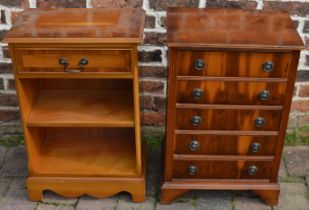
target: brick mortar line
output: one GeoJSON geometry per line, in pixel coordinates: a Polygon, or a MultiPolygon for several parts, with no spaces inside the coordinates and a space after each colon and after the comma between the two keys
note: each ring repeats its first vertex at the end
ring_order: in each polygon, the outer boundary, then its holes
{"type": "Polygon", "coordinates": [[[198,7],[201,8],[205,8],[207,3],[207,0],[199,0],[199,4],[198,7]]]}
{"type": "Polygon", "coordinates": [[[17,95],[16,91],[13,91],[9,90],[5,91],[1,90],[0,93],[0,95],[12,95],[16,96],[17,95]]]}
{"type": "Polygon", "coordinates": [[[258,10],[262,10],[264,7],[264,1],[262,0],[255,0],[257,3],[256,9],[258,10]]]}
{"type": "Polygon", "coordinates": [[[17,106],[0,106],[0,110],[3,111],[19,111],[19,107],[17,106]]]}
{"type": "Polygon", "coordinates": [[[291,113],[291,114],[297,117],[300,116],[305,116],[309,115],[309,111],[301,112],[296,110],[292,112],[291,113]]]}
{"type": "Polygon", "coordinates": [[[279,2],[301,2],[308,3],[308,0],[262,0],[264,1],[279,2]]]}
{"type": "Polygon", "coordinates": [[[11,58],[0,58],[0,63],[4,63],[11,64],[12,62],[11,58]]]}
{"type": "Polygon", "coordinates": [[[29,6],[31,8],[36,8],[36,5],[37,1],[35,0],[28,0],[29,6]]]}
{"type": "Polygon", "coordinates": [[[309,97],[305,97],[295,96],[292,98],[292,102],[305,101],[309,101],[309,97]]]}
{"type": "Polygon", "coordinates": [[[162,33],[163,34],[167,32],[168,31],[164,28],[152,28],[154,29],[148,28],[144,28],[144,32],[147,32],[145,33],[150,32],[162,33]]]}
{"type": "Polygon", "coordinates": [[[93,0],[86,0],[86,8],[93,8],[92,1],[93,0]]]}
{"type": "Polygon", "coordinates": [[[163,66],[162,63],[163,62],[138,62],[138,66],[143,67],[165,67],[167,66],[163,66]]]}
{"type": "Polygon", "coordinates": [[[307,82],[299,82],[295,83],[295,86],[305,85],[309,85],[309,81],[305,81],[307,82]]]}
{"type": "Polygon", "coordinates": [[[13,73],[3,73],[5,74],[0,74],[0,78],[7,79],[14,79],[14,77],[13,73]]]}
{"type": "Polygon", "coordinates": [[[148,92],[144,92],[139,96],[146,96],[157,97],[161,97],[166,98],[166,95],[163,93],[159,94],[161,93],[154,93],[148,92]]]}

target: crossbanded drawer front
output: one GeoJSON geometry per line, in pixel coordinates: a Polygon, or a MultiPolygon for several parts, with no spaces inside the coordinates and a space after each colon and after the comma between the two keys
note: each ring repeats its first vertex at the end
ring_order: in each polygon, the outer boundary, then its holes
{"type": "Polygon", "coordinates": [[[57,73],[75,71],[79,73],[107,73],[111,72],[115,73],[119,72],[120,73],[131,72],[131,51],[127,49],[109,50],[93,49],[53,49],[18,49],[15,51],[18,70],[18,72],[23,73],[39,73],[44,72],[57,73]],[[85,63],[81,65],[81,61],[88,61],[85,63]]]}
{"type": "Polygon", "coordinates": [[[220,104],[229,104],[252,105],[283,105],[286,93],[286,82],[248,82],[226,81],[177,81],[177,102],[180,103],[220,104]]]}
{"type": "Polygon", "coordinates": [[[247,161],[241,160],[223,161],[219,160],[219,161],[214,160],[208,161],[200,161],[182,160],[174,161],[174,168],[173,170],[174,174],[174,178],[189,178],[208,179],[269,179],[271,175],[272,167],[272,161],[247,161]]]}
{"type": "Polygon", "coordinates": [[[258,131],[277,131],[279,128],[281,116],[281,110],[257,110],[235,109],[176,109],[176,129],[185,130],[235,130],[258,131]]]}
{"type": "Polygon", "coordinates": [[[207,155],[236,155],[243,156],[241,155],[264,156],[270,156],[274,155],[275,148],[276,144],[277,136],[247,136],[225,135],[213,135],[181,134],[183,135],[178,134],[176,137],[175,154],[184,154],[207,155]]]}
{"type": "Polygon", "coordinates": [[[170,61],[176,64],[177,74],[181,76],[202,76],[225,77],[250,77],[273,78],[283,78],[287,77],[289,71],[291,60],[291,54],[287,53],[268,53],[246,52],[234,52],[230,51],[226,52],[212,51],[200,51],[178,50],[176,60],[170,61]]]}

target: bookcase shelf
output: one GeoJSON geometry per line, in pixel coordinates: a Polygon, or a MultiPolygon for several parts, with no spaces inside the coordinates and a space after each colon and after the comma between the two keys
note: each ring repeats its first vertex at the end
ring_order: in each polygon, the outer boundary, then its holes
{"type": "Polygon", "coordinates": [[[40,132],[40,137],[36,140],[39,142],[38,151],[38,163],[34,170],[34,174],[40,176],[57,176],[98,177],[135,177],[139,175],[136,173],[135,154],[134,129],[128,128],[115,129],[111,128],[106,129],[102,128],[59,128],[30,128],[35,132],[40,132]]]}
{"type": "Polygon", "coordinates": [[[98,127],[134,127],[134,121],[133,102],[132,98],[133,94],[132,91],[109,91],[102,89],[91,90],[75,89],[48,89],[46,90],[41,90],[27,120],[27,126],[30,127],[78,127],[89,127],[93,126],[98,127]]]}

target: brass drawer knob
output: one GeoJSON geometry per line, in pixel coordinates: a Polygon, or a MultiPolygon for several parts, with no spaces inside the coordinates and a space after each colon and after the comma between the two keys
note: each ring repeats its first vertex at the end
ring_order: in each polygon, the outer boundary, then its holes
{"type": "Polygon", "coordinates": [[[193,116],[191,120],[192,124],[192,125],[196,126],[200,124],[201,122],[201,117],[196,115],[194,116],[193,116]]]}
{"type": "Polygon", "coordinates": [[[273,62],[269,61],[264,63],[263,62],[262,68],[264,72],[271,72],[273,70],[274,66],[273,62]]]}
{"type": "Polygon", "coordinates": [[[256,174],[258,169],[257,166],[253,165],[251,166],[249,166],[247,172],[248,174],[252,176],[256,174]]]}
{"type": "Polygon", "coordinates": [[[195,88],[192,92],[192,97],[195,99],[200,99],[203,95],[203,91],[199,88],[195,88]]]}
{"type": "Polygon", "coordinates": [[[205,62],[201,59],[197,59],[194,64],[194,66],[195,70],[202,71],[203,70],[205,66],[205,62]]]}
{"type": "Polygon", "coordinates": [[[270,95],[269,91],[265,90],[264,90],[260,92],[259,95],[259,99],[262,101],[267,101],[269,99],[270,95]]]}
{"type": "Polygon", "coordinates": [[[251,152],[255,153],[259,151],[260,151],[261,147],[261,144],[259,143],[254,142],[256,143],[252,143],[250,147],[251,152]]]}
{"type": "Polygon", "coordinates": [[[200,146],[200,144],[197,140],[193,140],[189,143],[188,147],[190,151],[198,151],[200,146]]]}
{"type": "Polygon", "coordinates": [[[193,165],[190,165],[187,170],[189,175],[191,176],[197,174],[198,170],[197,166],[193,165]]]}
{"type": "Polygon", "coordinates": [[[82,70],[89,62],[87,58],[81,58],[79,62],[79,65],[82,70]]]}
{"type": "Polygon", "coordinates": [[[67,67],[69,64],[66,58],[63,57],[59,59],[59,64],[64,65],[62,66],[67,67]]]}
{"type": "Polygon", "coordinates": [[[258,117],[255,119],[255,123],[256,127],[261,128],[259,127],[263,127],[265,123],[265,119],[262,117],[258,117]]]}

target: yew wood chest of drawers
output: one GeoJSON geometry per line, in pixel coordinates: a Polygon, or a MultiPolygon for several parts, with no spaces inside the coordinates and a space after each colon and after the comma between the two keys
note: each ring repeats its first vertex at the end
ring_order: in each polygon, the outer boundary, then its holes
{"type": "Polygon", "coordinates": [[[278,173],[293,91],[300,51],[304,46],[290,18],[288,13],[243,10],[215,9],[169,8],[167,15],[167,26],[169,53],[167,121],[163,183],[161,187],[161,203],[169,203],[179,196],[190,190],[204,189],[225,190],[252,190],[269,204],[277,205],[280,187],[277,181],[278,173]]]}

